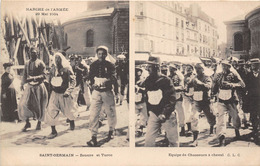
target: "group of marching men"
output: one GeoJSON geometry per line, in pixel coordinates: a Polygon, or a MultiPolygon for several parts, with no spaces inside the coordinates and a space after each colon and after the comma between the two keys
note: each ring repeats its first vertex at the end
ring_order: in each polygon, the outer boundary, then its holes
{"type": "MultiPolygon", "coordinates": [[[[66,59],[65,54],[61,52],[54,53],[53,57],[53,63],[47,77],[46,67],[43,61],[38,58],[38,52],[34,47],[30,51],[30,60],[25,64],[24,73],[21,85],[21,89],[24,90],[18,106],[19,119],[27,121],[22,131],[24,132],[31,127],[29,120],[32,117],[38,120],[36,130],[41,130],[41,123],[43,121],[51,126],[51,134],[47,136],[50,139],[55,138],[58,134],[55,126],[59,124],[59,116],[62,112],[65,116],[70,125],[70,130],[75,130],[75,119],[79,116],[77,100],[80,92],[83,95],[88,109],[90,110],[90,121],[91,139],[86,143],[90,146],[96,147],[98,144],[97,139],[98,129],[100,126],[100,116],[103,112],[107,115],[109,130],[107,140],[108,141],[113,138],[117,121],[115,105],[115,101],[118,95],[118,77],[121,82],[121,91],[120,104],[122,104],[126,83],[128,78],[124,78],[120,77],[120,73],[128,67],[116,69],[115,64],[108,60],[107,58],[109,54],[107,46],[101,46],[96,49],[96,58],[89,66],[85,63],[82,62],[82,57],[74,55],[70,56],[70,60],[66,59]],[[116,71],[119,73],[116,77],[116,71]]],[[[117,64],[117,66],[124,66],[125,56],[121,55],[120,59],[117,64]]]]}
{"type": "Polygon", "coordinates": [[[151,56],[145,65],[136,66],[135,71],[135,104],[137,120],[136,121],[136,137],[144,135],[144,129],[146,129],[145,136],[145,146],[150,147],[156,146],[156,138],[161,131],[165,131],[166,141],[168,146],[179,147],[179,136],[189,136],[193,135],[193,140],[190,146],[198,146],[199,127],[200,117],[203,112],[206,117],[209,127],[209,134],[216,137],[207,143],[211,145],[222,146],[226,146],[226,129],[228,122],[232,121],[233,127],[235,130],[235,140],[241,139],[239,130],[241,126],[241,122],[238,111],[242,112],[244,127],[248,127],[249,123],[246,114],[250,114],[250,120],[252,124],[253,130],[248,136],[254,139],[255,144],[259,144],[258,131],[260,116],[260,62],[258,58],[250,59],[246,64],[245,60],[241,60],[237,63],[230,60],[223,60],[217,63],[213,63],[209,68],[202,63],[181,64],[176,62],[162,65],[159,57],[153,57],[151,56]],[[185,122],[187,125],[187,131],[185,131],[185,122]],[[179,133],[178,126],[181,129],[179,133]]]}

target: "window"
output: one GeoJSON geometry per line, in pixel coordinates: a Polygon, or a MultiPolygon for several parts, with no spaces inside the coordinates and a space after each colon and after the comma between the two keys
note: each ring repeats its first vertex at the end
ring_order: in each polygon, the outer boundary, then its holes
{"type": "Polygon", "coordinates": [[[243,38],[241,33],[238,33],[234,35],[234,51],[243,51],[243,38]]]}
{"type": "Polygon", "coordinates": [[[184,22],[185,21],[181,20],[181,27],[184,28],[184,22]]]}
{"type": "Polygon", "coordinates": [[[179,22],[177,17],[176,19],[176,26],[178,27],[179,22]]]}
{"type": "Polygon", "coordinates": [[[93,47],[94,41],[94,34],[93,30],[88,30],[87,33],[86,37],[87,41],[86,43],[86,47],[93,47]]]}
{"type": "Polygon", "coordinates": [[[66,32],[65,34],[65,38],[64,36],[65,40],[65,46],[68,46],[68,36],[66,32]]]}
{"type": "Polygon", "coordinates": [[[189,52],[189,45],[187,45],[187,52],[189,52]]]}

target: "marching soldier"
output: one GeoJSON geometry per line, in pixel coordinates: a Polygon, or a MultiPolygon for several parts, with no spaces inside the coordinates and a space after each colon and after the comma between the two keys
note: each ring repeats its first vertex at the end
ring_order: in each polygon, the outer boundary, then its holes
{"type": "Polygon", "coordinates": [[[28,118],[32,117],[36,118],[38,121],[36,128],[36,130],[40,130],[41,128],[41,123],[44,119],[45,110],[47,106],[48,102],[48,93],[46,88],[44,84],[44,80],[46,75],[46,68],[44,62],[39,59],[38,58],[38,53],[36,49],[32,47],[31,52],[31,59],[25,63],[24,73],[21,86],[21,90],[24,90],[24,92],[19,104],[18,109],[18,113],[21,120],[26,120],[26,124],[22,130],[23,132],[27,131],[27,129],[31,127],[31,125],[28,118]],[[27,84],[26,88],[24,89],[24,84],[27,84]]]}
{"type": "Polygon", "coordinates": [[[145,128],[147,124],[148,116],[146,101],[146,95],[145,90],[142,84],[144,80],[141,76],[142,76],[142,69],[140,68],[135,68],[135,78],[136,76],[135,83],[135,93],[136,91],[135,98],[135,106],[136,114],[141,116],[140,117],[140,118],[138,122],[137,121],[136,130],[136,135],[137,137],[142,135],[143,133],[143,128],[145,128]]]}
{"type": "Polygon", "coordinates": [[[209,142],[210,145],[219,143],[219,146],[225,146],[225,139],[226,131],[225,133],[226,127],[226,122],[227,118],[225,116],[226,111],[232,118],[233,128],[234,126],[235,130],[236,139],[240,138],[239,127],[240,129],[240,119],[238,113],[237,106],[238,100],[236,96],[235,97],[235,92],[236,88],[245,87],[245,83],[244,82],[240,76],[235,70],[231,70],[231,64],[226,60],[224,60],[220,63],[222,63],[222,67],[223,71],[220,73],[215,74],[213,81],[212,90],[212,96],[214,96],[218,93],[218,114],[217,119],[218,123],[216,129],[216,135],[217,137],[209,142]]]}
{"type": "Polygon", "coordinates": [[[58,134],[55,127],[59,123],[58,119],[59,119],[60,112],[64,114],[67,117],[70,124],[70,129],[74,131],[75,125],[75,124],[74,120],[78,117],[76,101],[74,100],[75,96],[73,93],[75,86],[76,82],[75,80],[75,76],[69,63],[64,56],[60,53],[57,53],[53,56],[55,56],[55,64],[56,64],[52,69],[50,73],[50,79],[52,91],[51,95],[47,109],[46,117],[45,118],[45,122],[51,126],[52,133],[48,136],[48,139],[52,139],[56,137],[58,134]]]}
{"type": "Polygon", "coordinates": [[[162,126],[166,132],[168,141],[169,141],[169,146],[178,146],[178,138],[177,121],[175,111],[174,113],[176,100],[175,95],[175,91],[171,79],[164,75],[160,74],[160,61],[158,57],[150,57],[148,61],[148,67],[149,75],[144,82],[145,88],[146,89],[148,98],[147,107],[150,116],[149,116],[146,135],[145,138],[145,147],[151,147],[155,146],[155,140],[158,135],[159,130],[162,126]]]}
{"type": "Polygon", "coordinates": [[[185,136],[185,127],[184,129],[185,122],[184,124],[185,118],[183,106],[183,99],[182,94],[184,87],[184,77],[180,71],[176,71],[178,70],[175,64],[170,64],[169,69],[170,73],[169,77],[172,79],[173,83],[176,93],[176,105],[175,107],[178,114],[179,127],[181,127],[180,136],[185,136]]]}
{"type": "Polygon", "coordinates": [[[210,96],[209,91],[211,87],[212,83],[211,78],[205,75],[204,72],[204,68],[201,66],[204,65],[199,63],[195,65],[195,69],[197,74],[195,78],[192,79],[190,83],[192,87],[194,87],[193,97],[192,108],[192,112],[191,127],[193,134],[193,144],[194,146],[198,146],[198,142],[197,140],[199,132],[198,126],[199,120],[199,114],[202,110],[203,111],[210,125],[210,134],[213,134],[213,128],[216,123],[216,121],[215,117],[211,111],[210,110],[210,96]]]}
{"type": "MultiPolygon", "coordinates": [[[[90,141],[86,142],[89,146],[96,147],[97,145],[97,138],[99,123],[99,116],[103,105],[107,114],[109,129],[107,140],[108,141],[113,138],[115,128],[117,121],[116,111],[115,106],[115,97],[113,91],[112,92],[113,85],[117,84],[115,72],[115,65],[110,62],[105,60],[108,54],[108,48],[105,46],[99,46],[96,51],[98,59],[90,65],[89,77],[91,86],[93,87],[92,98],[92,102],[90,108],[90,128],[92,136],[90,141]]],[[[114,87],[115,96],[119,92],[117,86],[114,87]]]]}

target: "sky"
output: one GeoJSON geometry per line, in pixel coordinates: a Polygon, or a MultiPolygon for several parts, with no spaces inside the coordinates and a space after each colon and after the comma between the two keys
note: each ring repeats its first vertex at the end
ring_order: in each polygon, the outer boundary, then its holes
{"type": "MultiPolygon", "coordinates": [[[[224,21],[232,20],[234,18],[241,15],[245,15],[255,8],[260,5],[260,1],[250,1],[230,2],[225,2],[221,1],[223,2],[195,2],[198,3],[201,7],[201,9],[211,17],[215,19],[216,24],[218,28],[219,38],[218,44],[222,43],[220,42],[225,42],[225,44],[227,39],[226,27],[224,23],[224,21]]],[[[195,3],[193,2],[182,2],[187,8],[191,3],[195,3]]]]}

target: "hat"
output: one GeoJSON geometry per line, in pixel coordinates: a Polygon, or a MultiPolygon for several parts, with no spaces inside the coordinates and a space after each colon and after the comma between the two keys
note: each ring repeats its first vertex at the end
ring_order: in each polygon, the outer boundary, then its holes
{"type": "Polygon", "coordinates": [[[246,64],[244,59],[240,59],[238,62],[239,65],[243,65],[246,64]]]}
{"type": "Polygon", "coordinates": [[[177,68],[176,64],[171,63],[169,66],[170,67],[176,69],[177,69],[177,68]]]}
{"type": "Polygon", "coordinates": [[[194,66],[191,64],[186,64],[184,65],[189,66],[193,69],[194,69],[194,66]]]}
{"type": "Polygon", "coordinates": [[[34,47],[31,48],[31,54],[32,52],[37,53],[38,52],[36,48],[34,47]]]}
{"type": "Polygon", "coordinates": [[[107,54],[108,52],[108,47],[104,46],[100,46],[96,49],[96,53],[100,50],[105,50],[107,54]]]}
{"type": "Polygon", "coordinates": [[[116,57],[119,59],[125,59],[126,58],[125,55],[121,54],[116,57]]]}
{"type": "Polygon", "coordinates": [[[10,63],[4,63],[3,66],[5,70],[7,67],[13,66],[13,64],[9,62],[10,63]]]}
{"type": "Polygon", "coordinates": [[[250,59],[251,64],[255,64],[260,63],[260,62],[259,58],[252,58],[254,59],[250,59]]]}
{"type": "Polygon", "coordinates": [[[221,62],[221,63],[226,65],[230,66],[232,65],[228,62],[230,61],[224,60],[222,61],[221,62]]]}
{"type": "Polygon", "coordinates": [[[147,62],[149,64],[160,65],[160,59],[161,58],[157,57],[150,56],[147,62]]]}

